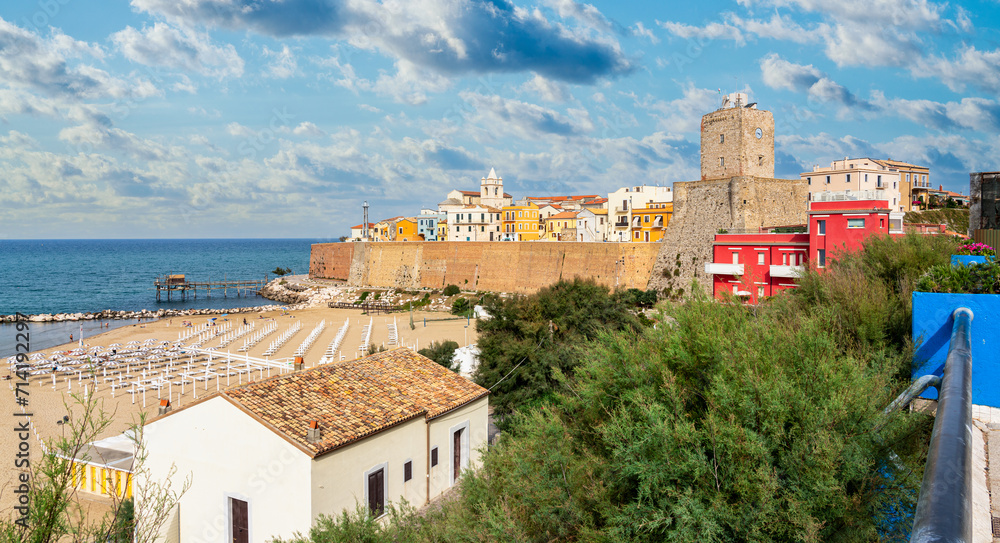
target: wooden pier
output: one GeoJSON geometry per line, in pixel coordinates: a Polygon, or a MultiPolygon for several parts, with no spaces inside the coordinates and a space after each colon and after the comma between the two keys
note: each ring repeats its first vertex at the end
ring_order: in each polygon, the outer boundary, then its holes
{"type": "Polygon", "coordinates": [[[156,278],[154,283],[157,303],[161,301],[165,291],[167,301],[171,301],[171,297],[179,295],[181,300],[185,300],[189,293],[196,300],[200,289],[205,297],[211,297],[213,292],[221,292],[225,299],[231,290],[237,297],[248,297],[252,295],[259,295],[259,291],[267,284],[268,280],[266,276],[263,280],[232,280],[197,282],[193,281],[187,281],[183,274],[174,274],[156,278]]]}
{"type": "Polygon", "coordinates": [[[363,302],[358,304],[346,302],[328,302],[328,307],[342,309],[356,309],[361,310],[364,314],[376,315],[380,313],[388,313],[399,312],[403,310],[402,305],[394,305],[384,302],[363,302]]]}

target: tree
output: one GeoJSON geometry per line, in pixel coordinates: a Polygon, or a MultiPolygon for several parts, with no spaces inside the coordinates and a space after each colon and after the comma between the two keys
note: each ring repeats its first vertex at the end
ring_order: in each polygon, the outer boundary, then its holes
{"type": "Polygon", "coordinates": [[[456,315],[465,316],[469,315],[472,310],[471,304],[469,300],[465,298],[457,298],[453,303],[452,307],[451,312],[456,315]]]}
{"type": "Polygon", "coordinates": [[[433,342],[427,347],[418,351],[418,353],[436,362],[442,366],[456,372],[459,370],[459,364],[454,361],[454,353],[459,348],[459,344],[454,341],[447,340],[442,342],[433,342]]]}
{"type": "Polygon", "coordinates": [[[625,331],[636,333],[642,328],[642,324],[620,297],[610,295],[609,288],[576,278],[573,282],[563,281],[541,290],[532,296],[507,298],[491,297],[484,301],[486,311],[493,318],[477,321],[478,345],[480,352],[480,362],[475,377],[476,383],[492,390],[491,401],[497,415],[503,417],[521,408],[538,403],[551,395],[562,376],[572,376],[574,369],[587,352],[583,343],[607,331],[625,331]]]}
{"type": "Polygon", "coordinates": [[[293,271],[289,268],[283,268],[279,266],[278,265],[271,273],[279,277],[285,275],[289,274],[293,271]]]}
{"type": "Polygon", "coordinates": [[[451,284],[445,287],[443,291],[443,296],[449,297],[460,293],[460,288],[456,285],[451,284]]]}
{"type": "Polygon", "coordinates": [[[52,441],[37,463],[33,461],[27,474],[29,490],[26,495],[30,506],[27,522],[21,523],[8,519],[0,520],[0,543],[49,543],[63,540],[150,543],[155,541],[167,516],[190,486],[190,479],[185,479],[176,491],[171,480],[175,472],[172,468],[163,482],[152,480],[146,466],[146,450],[143,438],[144,414],[127,432],[136,447],[131,474],[133,481],[141,480],[143,484],[133,484],[135,500],[116,495],[111,497],[110,511],[95,524],[86,521],[76,502],[77,489],[74,483],[75,459],[87,461],[86,448],[109,428],[114,414],[104,410],[103,403],[93,395],[86,397],[71,395],[72,401],[80,408],[75,416],[68,415],[64,435],[52,441]]]}

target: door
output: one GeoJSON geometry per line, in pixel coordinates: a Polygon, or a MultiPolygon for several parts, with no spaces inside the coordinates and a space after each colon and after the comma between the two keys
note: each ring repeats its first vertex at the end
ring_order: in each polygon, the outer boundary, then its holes
{"type": "Polygon", "coordinates": [[[248,502],[234,498],[230,498],[231,506],[232,536],[233,543],[249,543],[248,530],[248,502]]]}
{"type": "Polygon", "coordinates": [[[453,437],[453,480],[457,481],[460,475],[461,465],[462,441],[462,435],[465,429],[461,429],[454,432],[453,437]]]}
{"type": "Polygon", "coordinates": [[[368,475],[368,506],[370,511],[375,518],[380,517],[384,512],[384,507],[385,503],[384,496],[384,470],[380,469],[368,475]]]}

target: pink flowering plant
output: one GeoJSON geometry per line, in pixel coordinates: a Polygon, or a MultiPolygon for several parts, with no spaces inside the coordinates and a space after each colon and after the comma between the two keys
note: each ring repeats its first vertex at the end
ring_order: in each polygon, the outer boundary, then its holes
{"type": "Polygon", "coordinates": [[[963,255],[986,256],[995,257],[996,253],[995,249],[983,243],[976,242],[959,246],[956,254],[963,255]]]}

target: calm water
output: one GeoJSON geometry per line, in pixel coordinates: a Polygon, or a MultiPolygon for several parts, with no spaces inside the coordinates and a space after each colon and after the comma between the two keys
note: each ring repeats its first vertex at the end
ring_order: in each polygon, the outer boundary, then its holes
{"type": "MultiPolygon", "coordinates": [[[[226,308],[272,304],[269,300],[255,296],[247,298],[223,297],[220,293],[206,299],[201,292],[197,300],[156,302],[153,282],[156,277],[171,273],[183,273],[190,281],[243,280],[260,280],[277,267],[290,268],[294,274],[307,273],[311,244],[331,240],[309,239],[238,239],[234,240],[0,240],[0,314],[19,312],[26,314],[92,312],[107,310],[226,308]]],[[[58,342],[43,346],[32,337],[32,351],[66,342],[70,328],[79,329],[79,323],[44,326],[58,342]]],[[[0,356],[13,349],[13,327],[0,324],[0,356]]],[[[32,325],[42,331],[42,325],[32,325]]]]}

